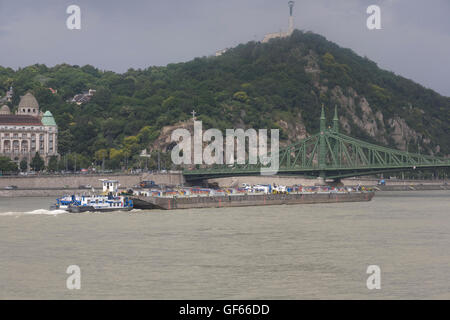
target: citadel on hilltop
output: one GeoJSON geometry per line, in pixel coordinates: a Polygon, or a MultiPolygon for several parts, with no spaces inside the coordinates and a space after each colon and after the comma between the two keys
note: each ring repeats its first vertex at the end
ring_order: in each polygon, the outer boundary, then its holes
{"type": "MultiPolygon", "coordinates": [[[[263,37],[262,43],[266,43],[270,41],[271,39],[280,38],[284,38],[289,36],[293,33],[294,29],[293,9],[294,5],[294,1],[289,1],[288,3],[289,9],[288,30],[287,32],[280,31],[280,32],[271,33],[265,34],[264,39],[263,37]]],[[[220,56],[229,50],[231,48],[224,48],[226,49],[222,49],[215,52],[215,57],[220,56]]]]}
{"type": "Polygon", "coordinates": [[[262,43],[265,43],[272,39],[277,38],[282,38],[290,36],[293,33],[294,29],[293,10],[294,5],[294,1],[289,1],[288,3],[289,9],[290,15],[289,13],[288,27],[288,31],[286,32],[282,32],[282,31],[274,33],[270,33],[265,35],[263,41],[262,39],[262,43]]]}
{"type": "Polygon", "coordinates": [[[58,156],[57,149],[57,141],[58,127],[50,111],[42,112],[36,99],[30,92],[21,97],[19,104],[15,113],[12,113],[10,109],[7,105],[3,105],[0,109],[0,156],[8,157],[18,164],[25,159],[30,164],[31,160],[35,155],[38,152],[47,165],[51,156],[58,156]]]}

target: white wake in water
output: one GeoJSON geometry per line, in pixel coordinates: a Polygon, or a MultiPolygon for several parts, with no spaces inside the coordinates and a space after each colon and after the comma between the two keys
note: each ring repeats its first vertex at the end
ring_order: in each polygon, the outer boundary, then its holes
{"type": "MultiPolygon", "coordinates": [[[[63,210],[55,210],[39,209],[23,212],[10,211],[8,212],[0,212],[0,216],[10,216],[29,215],[57,215],[65,213],[66,214],[74,214],[63,210]]],[[[135,213],[142,212],[142,210],[140,209],[133,209],[129,211],[125,211],[123,212],[135,213]]],[[[98,214],[106,214],[111,212],[98,212],[98,214]]],[[[87,213],[89,212],[84,212],[87,213]]]]}
{"type": "Polygon", "coordinates": [[[53,210],[41,209],[37,209],[35,210],[24,212],[12,212],[14,211],[8,212],[0,212],[0,216],[6,216],[25,215],[56,215],[64,213],[69,213],[63,210],[53,210]]]}

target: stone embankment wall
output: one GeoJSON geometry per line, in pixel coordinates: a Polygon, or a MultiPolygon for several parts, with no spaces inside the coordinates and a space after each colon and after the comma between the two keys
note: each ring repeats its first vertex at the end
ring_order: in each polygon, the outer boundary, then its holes
{"type": "Polygon", "coordinates": [[[3,197],[58,197],[66,195],[77,194],[81,193],[82,195],[84,191],[84,193],[88,194],[90,190],[70,189],[18,189],[16,190],[0,190],[0,198],[3,197]]]}
{"type": "MultiPolygon", "coordinates": [[[[314,186],[318,181],[315,179],[309,179],[300,177],[282,176],[244,176],[240,177],[234,177],[211,179],[208,180],[209,183],[218,183],[222,187],[227,187],[240,186],[244,183],[253,185],[260,184],[267,184],[292,185],[314,186]]],[[[447,181],[439,180],[395,180],[385,179],[386,185],[421,185],[442,185],[447,181]]],[[[354,186],[359,184],[365,186],[376,186],[379,180],[378,179],[356,178],[351,179],[342,179],[342,183],[347,186],[354,186]]]]}
{"type": "Polygon", "coordinates": [[[411,185],[405,184],[407,185],[394,185],[376,186],[376,190],[379,191],[417,191],[436,190],[450,190],[450,185],[448,184],[421,184],[411,185]]]}
{"type": "MultiPolygon", "coordinates": [[[[153,180],[156,184],[165,185],[178,185],[183,184],[187,185],[184,178],[181,173],[144,173],[140,174],[113,174],[107,175],[103,174],[91,175],[86,174],[70,175],[51,175],[21,176],[0,176],[0,197],[46,196],[60,196],[66,194],[83,192],[79,188],[80,185],[90,185],[97,189],[101,189],[101,183],[100,179],[112,179],[120,181],[121,189],[131,188],[135,185],[144,180],[153,180]],[[4,188],[11,185],[18,186],[17,190],[5,190],[4,188]]],[[[296,185],[312,186],[317,183],[317,179],[308,179],[300,177],[278,176],[250,176],[248,177],[236,177],[213,179],[208,180],[209,183],[217,182],[221,187],[229,187],[242,186],[243,183],[252,184],[265,184],[296,185]]],[[[386,179],[386,188],[379,188],[383,190],[412,190],[411,186],[415,187],[415,190],[426,190],[428,186],[445,186],[436,188],[446,189],[445,185],[446,181],[438,180],[415,180],[407,181],[386,179]],[[390,185],[395,189],[388,189],[390,185]]],[[[377,179],[342,179],[343,185],[351,185],[376,186],[378,181],[377,179]]]]}
{"type": "Polygon", "coordinates": [[[84,190],[78,189],[80,185],[90,185],[96,189],[100,189],[102,185],[101,179],[119,180],[121,189],[125,189],[130,188],[144,180],[153,180],[156,184],[167,185],[178,185],[184,183],[184,177],[179,173],[168,173],[164,174],[152,173],[132,174],[90,175],[86,174],[70,175],[57,175],[16,176],[6,176],[0,177],[0,197],[44,196],[60,196],[60,195],[84,192],[88,192],[91,190],[84,190]],[[4,187],[12,185],[17,186],[19,189],[11,190],[5,190],[4,187]]]}

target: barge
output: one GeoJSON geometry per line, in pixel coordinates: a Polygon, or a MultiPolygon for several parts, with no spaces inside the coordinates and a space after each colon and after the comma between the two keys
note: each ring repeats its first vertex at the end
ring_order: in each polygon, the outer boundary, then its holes
{"type": "Polygon", "coordinates": [[[183,197],[172,196],[174,197],[163,197],[148,195],[143,195],[133,196],[132,198],[135,209],[156,209],[171,210],[178,209],[201,208],[241,207],[250,206],[281,205],[326,203],[353,202],[370,201],[374,197],[375,191],[360,191],[358,192],[346,192],[308,193],[269,194],[253,194],[209,196],[183,197]]]}

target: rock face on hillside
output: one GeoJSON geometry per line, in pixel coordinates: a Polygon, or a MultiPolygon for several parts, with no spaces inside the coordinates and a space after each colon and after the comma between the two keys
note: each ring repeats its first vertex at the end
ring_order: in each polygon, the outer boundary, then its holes
{"type": "Polygon", "coordinates": [[[365,97],[361,97],[351,88],[348,89],[349,95],[345,97],[339,85],[332,90],[332,97],[338,102],[341,107],[341,112],[347,115],[347,117],[341,117],[341,123],[343,126],[345,133],[350,135],[352,134],[350,126],[347,124],[351,121],[362,130],[375,140],[383,144],[387,143],[385,136],[386,131],[384,124],[383,115],[380,111],[374,112],[365,97]],[[356,109],[360,109],[359,114],[357,113],[356,109]]]}
{"type": "Polygon", "coordinates": [[[280,146],[288,145],[299,141],[309,136],[300,113],[299,113],[297,117],[293,119],[286,121],[281,119],[276,123],[287,133],[288,137],[286,141],[281,141],[280,146]]]}
{"type": "MultiPolygon", "coordinates": [[[[379,143],[383,145],[388,145],[387,132],[397,148],[401,150],[406,150],[408,143],[422,144],[424,148],[429,147],[431,140],[413,129],[407,124],[405,120],[397,116],[385,120],[382,111],[378,110],[373,110],[369,102],[363,95],[359,95],[353,88],[348,87],[345,94],[339,85],[331,88],[320,83],[320,77],[321,71],[319,66],[320,58],[314,51],[310,50],[304,58],[306,64],[304,68],[305,72],[311,75],[314,85],[321,94],[329,94],[339,107],[341,114],[339,118],[342,130],[345,134],[352,135],[351,123],[379,143]]],[[[429,150],[431,154],[439,151],[441,146],[437,145],[433,150],[429,150]]]]}
{"type": "Polygon", "coordinates": [[[185,129],[189,131],[192,136],[193,132],[193,121],[183,121],[172,125],[163,127],[160,134],[156,140],[149,146],[149,152],[160,150],[164,152],[170,151],[175,144],[171,141],[171,136],[173,131],[177,129],[185,129]]]}
{"type": "MultiPolygon", "coordinates": [[[[171,139],[171,136],[174,130],[179,129],[185,129],[189,131],[192,137],[194,132],[194,128],[192,120],[185,121],[179,122],[173,125],[163,127],[159,136],[148,148],[150,152],[160,150],[164,152],[167,152],[171,150],[175,144],[171,139]]],[[[297,119],[290,121],[279,120],[277,123],[279,127],[288,132],[288,139],[280,141],[280,146],[282,147],[296,142],[305,138],[310,135],[307,132],[300,114],[299,114],[297,119]]],[[[230,129],[243,128],[245,131],[247,128],[241,124],[235,128],[228,128],[230,129]]],[[[225,138],[226,132],[222,132],[224,139],[225,144],[225,138]]],[[[202,145],[206,146],[207,142],[202,145]]],[[[203,129],[203,133],[206,131],[203,129]]]]}

